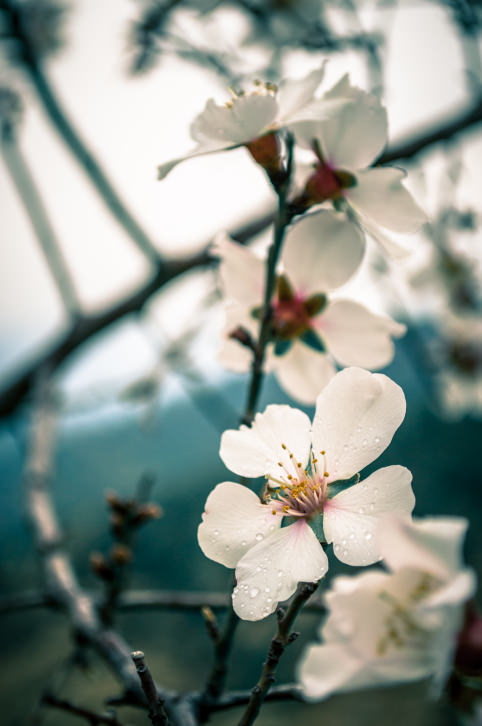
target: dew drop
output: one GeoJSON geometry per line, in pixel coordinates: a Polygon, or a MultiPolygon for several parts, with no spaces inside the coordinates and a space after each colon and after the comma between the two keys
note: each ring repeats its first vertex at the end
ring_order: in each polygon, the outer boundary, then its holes
{"type": "Polygon", "coordinates": [[[365,538],[368,542],[369,541],[371,540],[373,536],[371,532],[366,532],[365,534],[365,538]]]}
{"type": "Polygon", "coordinates": [[[242,540],[241,545],[242,547],[246,546],[247,543],[246,540],[242,540]]]}
{"type": "Polygon", "coordinates": [[[374,440],[375,444],[379,444],[380,442],[380,437],[376,436],[374,440]]]}
{"type": "Polygon", "coordinates": [[[283,570],[279,570],[277,574],[278,577],[282,577],[284,573],[283,570]]]}
{"type": "Polygon", "coordinates": [[[270,591],[270,587],[266,587],[264,591],[267,593],[271,592],[270,591]]]}
{"type": "Polygon", "coordinates": [[[364,507],[360,507],[358,511],[360,514],[364,514],[365,513],[365,509],[364,507]]]}
{"type": "Polygon", "coordinates": [[[272,602],[272,598],[271,597],[267,597],[266,600],[266,602],[270,603],[272,602]]]}
{"type": "Polygon", "coordinates": [[[346,443],[343,447],[343,449],[346,453],[347,452],[349,447],[348,446],[346,443]]]}
{"type": "Polygon", "coordinates": [[[255,598],[258,594],[259,592],[259,588],[253,587],[250,591],[250,596],[251,598],[255,598]]]}
{"type": "Polygon", "coordinates": [[[219,532],[218,530],[214,530],[213,534],[216,538],[217,537],[219,536],[219,532]]]}
{"type": "Polygon", "coordinates": [[[366,447],[368,443],[367,439],[363,439],[362,444],[363,447],[366,447]]]}
{"type": "Polygon", "coordinates": [[[263,534],[259,533],[255,536],[256,541],[258,541],[258,542],[262,541],[264,537],[263,534]]]}

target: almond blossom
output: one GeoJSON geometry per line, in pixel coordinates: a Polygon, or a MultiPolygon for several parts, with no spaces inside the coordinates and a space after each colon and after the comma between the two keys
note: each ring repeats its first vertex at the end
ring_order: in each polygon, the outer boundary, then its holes
{"type": "Polygon", "coordinates": [[[297,143],[312,150],[316,159],[310,173],[305,176],[303,193],[295,200],[295,204],[302,208],[306,205],[331,201],[339,207],[346,203],[352,217],[394,257],[403,257],[406,253],[405,248],[386,235],[386,230],[398,233],[414,233],[428,220],[425,214],[402,183],[406,172],[394,167],[367,168],[375,162],[387,143],[388,135],[386,111],[375,96],[352,86],[347,75],[325,95],[326,102],[343,99],[348,102],[332,107],[333,112],[318,120],[298,121],[293,127],[297,143]]]}
{"type": "Polygon", "coordinates": [[[279,155],[279,144],[275,131],[302,120],[322,118],[347,100],[342,93],[332,98],[317,98],[315,94],[323,79],[325,63],[321,67],[310,72],[301,79],[289,79],[282,81],[279,87],[269,82],[254,81],[249,91],[230,89],[231,99],[219,106],[212,98],[208,100],[204,109],[192,122],[190,130],[191,136],[197,145],[192,152],[164,163],[158,167],[158,178],[163,179],[180,162],[198,156],[235,148],[239,146],[246,145],[256,160],[263,164],[276,165],[279,155]]]}
{"type": "Polygon", "coordinates": [[[207,557],[236,570],[237,584],[233,592],[233,608],[242,619],[253,620],[264,618],[275,610],[278,602],[291,597],[299,581],[317,582],[328,570],[328,559],[321,542],[333,543],[333,552],[342,562],[352,565],[369,565],[380,559],[381,555],[374,536],[379,518],[389,512],[411,513],[414,505],[410,471],[398,465],[381,468],[359,483],[357,473],[374,460],[385,450],[405,415],[405,399],[401,388],[386,376],[351,367],[339,372],[319,395],[313,425],[303,412],[286,405],[271,405],[256,416],[252,426],[223,432],[219,456],[230,470],[243,477],[267,477],[267,491],[261,502],[254,492],[239,484],[228,481],[218,484],[208,497],[198,535],[199,546],[207,557]]]}
{"type": "MultiPolygon", "coordinates": [[[[354,365],[372,369],[382,368],[393,359],[394,347],[391,336],[397,337],[405,333],[405,327],[385,316],[376,315],[359,303],[346,299],[333,299],[330,294],[346,282],[356,271],[363,257],[364,239],[359,229],[345,219],[344,215],[329,210],[305,217],[288,230],[281,257],[276,292],[272,303],[271,342],[267,349],[266,368],[274,371],[281,386],[294,398],[308,404],[314,403],[319,392],[336,373],[334,361],[342,366],[354,365]]],[[[257,339],[261,308],[264,292],[265,264],[255,252],[223,236],[218,238],[214,251],[220,258],[220,276],[226,303],[226,322],[219,358],[224,366],[237,372],[248,371],[251,360],[251,352],[229,337],[231,332],[240,326],[257,339]]]]}
{"type": "Polygon", "coordinates": [[[392,515],[382,520],[377,536],[379,549],[390,572],[371,572],[352,577],[337,577],[325,598],[329,613],[320,632],[324,644],[309,646],[299,666],[299,677],[306,699],[319,701],[334,692],[354,690],[361,688],[414,680],[432,676],[438,686],[442,685],[447,673],[463,618],[463,603],[474,593],[475,579],[471,570],[463,567],[460,553],[468,521],[460,518],[438,518],[410,521],[392,515]]]}

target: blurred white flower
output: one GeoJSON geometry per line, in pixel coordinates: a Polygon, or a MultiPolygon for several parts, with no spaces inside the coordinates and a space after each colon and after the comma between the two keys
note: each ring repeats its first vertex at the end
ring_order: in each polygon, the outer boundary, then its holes
{"type": "Polygon", "coordinates": [[[385,229],[397,233],[414,233],[428,220],[425,214],[402,183],[405,173],[398,168],[388,167],[366,168],[374,163],[386,145],[388,136],[386,111],[375,96],[350,85],[349,76],[344,76],[337,85],[324,95],[325,101],[333,104],[319,120],[298,121],[293,126],[297,143],[312,150],[315,154],[317,161],[305,181],[304,190],[294,203],[302,206],[332,200],[337,204],[344,199],[363,228],[382,245],[391,256],[400,257],[406,254],[406,249],[385,234],[385,229]]]}
{"type": "Polygon", "coordinates": [[[258,620],[272,613],[279,602],[292,595],[299,581],[317,582],[328,570],[328,560],[320,542],[333,543],[335,556],[349,565],[367,565],[376,562],[381,555],[374,536],[378,519],[388,512],[410,513],[414,505],[410,471],[401,466],[390,466],[378,470],[358,484],[357,473],[374,460],[385,450],[405,415],[405,398],[400,387],[384,375],[370,373],[358,368],[347,368],[336,375],[318,397],[313,425],[303,412],[285,405],[271,405],[262,413],[256,415],[253,426],[224,432],[221,442],[220,456],[228,468],[239,475],[249,477],[266,476],[269,485],[263,503],[250,489],[232,482],[224,482],[216,486],[207,499],[203,519],[198,530],[198,542],[206,556],[228,567],[235,567],[237,584],[232,596],[235,612],[243,619],[258,620]]]}
{"type": "MultiPolygon", "coordinates": [[[[273,302],[271,341],[267,348],[266,369],[274,371],[282,387],[294,398],[306,404],[313,404],[319,392],[335,374],[333,359],[342,366],[354,365],[371,369],[382,368],[393,360],[394,348],[391,336],[400,337],[405,331],[405,327],[389,318],[375,314],[359,303],[344,299],[331,299],[326,295],[345,283],[354,274],[363,257],[364,239],[359,229],[337,212],[323,211],[304,218],[288,230],[281,257],[277,287],[273,302]]],[[[214,251],[220,258],[220,276],[226,304],[226,323],[222,338],[219,359],[226,368],[239,372],[248,371],[251,361],[251,352],[229,336],[239,325],[257,339],[261,307],[264,295],[265,263],[250,249],[239,245],[224,235],[218,237],[214,251]]]]}
{"type": "Polygon", "coordinates": [[[463,604],[474,592],[475,582],[473,572],[462,565],[461,552],[467,521],[459,518],[442,518],[410,521],[394,516],[389,516],[381,522],[377,537],[379,549],[390,572],[371,572],[352,577],[339,577],[334,580],[332,588],[325,596],[329,614],[321,629],[323,644],[309,646],[299,666],[299,679],[307,699],[320,700],[335,692],[355,690],[361,688],[414,680],[432,676],[439,688],[445,680],[456,643],[456,636],[463,619],[463,604]]]}
{"type": "Polygon", "coordinates": [[[245,145],[258,162],[268,167],[279,163],[279,143],[275,131],[284,128],[293,128],[300,122],[333,117],[337,110],[353,99],[354,89],[348,85],[340,84],[320,97],[314,96],[324,77],[325,63],[300,79],[285,79],[278,88],[274,83],[255,81],[249,91],[230,89],[231,99],[222,105],[217,105],[213,99],[208,100],[204,109],[191,124],[190,133],[197,146],[187,154],[164,163],[158,167],[158,178],[163,179],[180,162],[197,156],[234,148],[245,145]]]}

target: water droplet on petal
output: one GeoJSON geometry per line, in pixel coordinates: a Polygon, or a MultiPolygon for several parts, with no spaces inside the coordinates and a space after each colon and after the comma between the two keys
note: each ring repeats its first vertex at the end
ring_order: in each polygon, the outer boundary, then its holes
{"type": "Polygon", "coordinates": [[[258,594],[259,592],[259,588],[253,587],[250,591],[250,596],[251,598],[255,598],[258,594]]]}
{"type": "Polygon", "coordinates": [[[369,541],[372,539],[373,535],[372,533],[367,531],[366,533],[365,531],[365,538],[368,542],[369,541]]]}
{"type": "Polygon", "coordinates": [[[219,532],[218,530],[214,530],[213,534],[216,538],[217,537],[219,536],[219,532]]]}
{"type": "Polygon", "coordinates": [[[255,537],[256,541],[260,542],[261,541],[263,540],[264,536],[262,533],[257,533],[255,537]]]}
{"type": "Polygon", "coordinates": [[[246,540],[242,540],[241,545],[243,547],[245,547],[247,543],[246,540]]]}
{"type": "Polygon", "coordinates": [[[375,444],[379,444],[380,442],[380,437],[376,436],[374,440],[375,444]]]}

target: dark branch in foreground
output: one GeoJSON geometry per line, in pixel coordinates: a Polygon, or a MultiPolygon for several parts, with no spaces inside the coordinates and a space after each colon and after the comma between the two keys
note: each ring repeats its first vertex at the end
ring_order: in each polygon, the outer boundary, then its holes
{"type": "Polygon", "coordinates": [[[271,642],[267,658],[263,666],[261,675],[256,686],[252,690],[247,706],[237,726],[250,726],[254,723],[265,700],[267,694],[275,681],[277,666],[287,646],[295,640],[299,633],[291,632],[292,627],[301,609],[317,587],[319,583],[299,583],[297,590],[286,611],[279,608],[277,612],[278,618],[278,626],[277,631],[271,642]]]}
{"type": "Polygon", "coordinates": [[[440,123],[414,137],[409,138],[398,143],[388,148],[377,161],[377,164],[389,164],[414,157],[423,152],[429,149],[435,144],[449,141],[459,134],[482,122],[482,98],[479,98],[472,107],[444,123],[440,123]]]}
{"type": "Polygon", "coordinates": [[[169,723],[164,708],[164,704],[163,700],[159,698],[158,693],[150,672],[145,661],[144,653],[141,651],[135,651],[131,654],[149,707],[149,716],[153,726],[168,726],[169,723]]]}
{"type": "MultiPolygon", "coordinates": [[[[296,684],[289,683],[277,686],[272,686],[265,696],[264,702],[295,701],[302,701],[302,689],[296,684]]],[[[229,691],[222,695],[213,707],[213,711],[218,711],[225,710],[239,706],[248,704],[252,696],[252,691],[229,691]]]]}
{"type": "Polygon", "coordinates": [[[114,726],[124,726],[113,713],[98,713],[75,704],[69,700],[65,699],[60,699],[51,694],[47,693],[42,697],[42,704],[68,713],[88,721],[93,726],[103,725],[114,726]]]}
{"type": "MultiPolygon", "coordinates": [[[[0,393],[0,418],[12,414],[27,394],[32,390],[37,371],[46,365],[52,372],[75,350],[92,337],[113,323],[130,314],[139,312],[150,298],[168,282],[191,269],[205,267],[213,262],[207,246],[201,252],[183,259],[167,260],[160,265],[153,277],[134,293],[100,313],[81,317],[60,341],[35,361],[12,383],[0,393]]],[[[269,225],[272,219],[272,215],[265,215],[233,232],[231,236],[236,240],[243,243],[262,231],[269,225]]]]}

